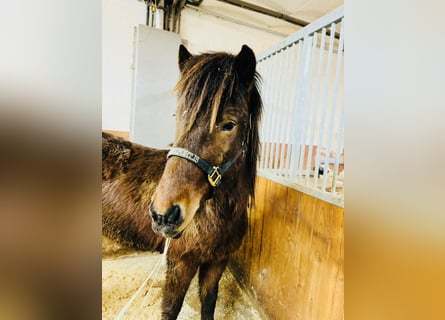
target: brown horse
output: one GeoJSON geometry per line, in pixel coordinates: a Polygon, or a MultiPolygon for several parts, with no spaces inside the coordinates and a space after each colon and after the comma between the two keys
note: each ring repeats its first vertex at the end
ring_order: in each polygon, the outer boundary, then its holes
{"type": "Polygon", "coordinates": [[[209,53],[192,56],[182,44],[179,49],[179,66],[181,77],[176,87],[178,95],[176,138],[170,151],[147,148],[103,133],[102,159],[103,235],[136,248],[161,251],[166,237],[173,238],[168,251],[166,281],[163,293],[162,310],[162,319],[176,319],[191,281],[198,269],[201,306],[201,319],[213,319],[219,281],[231,254],[239,247],[247,227],[247,208],[250,198],[254,196],[257,158],[259,146],[258,127],[262,109],[261,99],[258,90],[258,76],[255,71],[256,61],[253,51],[244,45],[238,55],[223,53],[209,53]]]}

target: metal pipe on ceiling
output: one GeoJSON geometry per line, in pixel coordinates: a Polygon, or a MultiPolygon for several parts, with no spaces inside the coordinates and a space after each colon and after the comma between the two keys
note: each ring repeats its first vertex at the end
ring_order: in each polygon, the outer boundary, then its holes
{"type": "Polygon", "coordinates": [[[186,4],[189,4],[195,6],[200,6],[200,4],[204,1],[202,0],[186,0],[186,4]]]}
{"type": "Polygon", "coordinates": [[[304,27],[309,24],[309,22],[284,14],[280,12],[269,9],[259,6],[240,0],[216,0],[218,1],[226,3],[240,7],[246,9],[267,15],[273,17],[281,19],[288,22],[299,26],[304,27]]]}

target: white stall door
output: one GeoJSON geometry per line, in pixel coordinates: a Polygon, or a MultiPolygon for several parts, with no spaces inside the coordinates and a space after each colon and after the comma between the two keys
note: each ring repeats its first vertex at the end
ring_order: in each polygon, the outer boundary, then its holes
{"type": "Polygon", "coordinates": [[[177,103],[177,99],[173,89],[179,79],[178,56],[178,50],[181,42],[179,34],[152,28],[144,25],[140,25],[135,28],[134,45],[134,61],[132,106],[130,130],[130,140],[140,144],[157,148],[167,148],[169,144],[173,142],[175,131],[175,119],[174,115],[177,103]]]}

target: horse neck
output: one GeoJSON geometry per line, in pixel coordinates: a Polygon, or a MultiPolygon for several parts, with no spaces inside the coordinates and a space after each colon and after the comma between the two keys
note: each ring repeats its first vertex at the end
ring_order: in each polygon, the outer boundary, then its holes
{"type": "Polygon", "coordinates": [[[250,195],[249,184],[250,186],[250,176],[247,169],[249,165],[245,155],[242,160],[242,162],[239,164],[229,169],[223,177],[223,182],[214,190],[214,194],[213,199],[216,207],[221,206],[232,206],[235,204],[247,204],[247,201],[250,195]]]}

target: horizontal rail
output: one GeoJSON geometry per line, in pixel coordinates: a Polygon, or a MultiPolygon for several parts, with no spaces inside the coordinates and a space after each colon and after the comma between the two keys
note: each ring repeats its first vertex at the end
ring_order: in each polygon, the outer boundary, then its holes
{"type": "MultiPolygon", "coordinates": [[[[268,58],[272,55],[290,46],[294,43],[315,32],[319,31],[323,28],[332,23],[337,22],[343,18],[344,14],[344,6],[340,6],[340,7],[311,23],[302,29],[289,36],[274,46],[268,49],[262,53],[258,56],[258,62],[268,58]]],[[[329,30],[327,35],[330,35],[329,30]]]]}
{"type": "Polygon", "coordinates": [[[272,174],[267,170],[261,169],[258,171],[258,175],[267,179],[283,185],[292,188],[301,192],[335,205],[344,208],[344,197],[334,197],[329,194],[303,185],[298,183],[292,182],[282,177],[272,174]]]}

